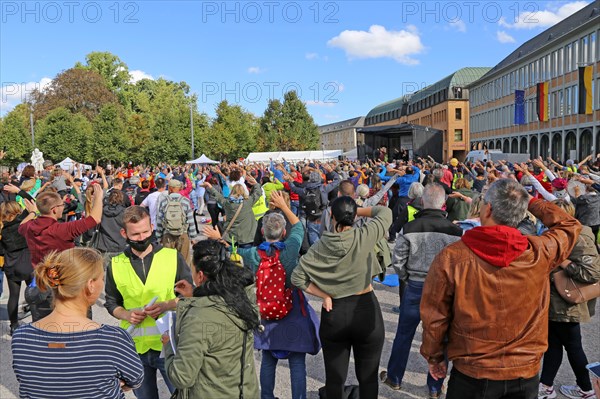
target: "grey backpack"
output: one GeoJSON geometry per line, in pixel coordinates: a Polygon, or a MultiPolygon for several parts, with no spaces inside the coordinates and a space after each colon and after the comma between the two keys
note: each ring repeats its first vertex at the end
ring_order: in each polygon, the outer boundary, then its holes
{"type": "Polygon", "coordinates": [[[179,236],[187,232],[188,229],[187,218],[180,199],[174,199],[169,196],[166,199],[167,203],[165,208],[163,226],[166,233],[168,233],[174,236],[179,236]]]}

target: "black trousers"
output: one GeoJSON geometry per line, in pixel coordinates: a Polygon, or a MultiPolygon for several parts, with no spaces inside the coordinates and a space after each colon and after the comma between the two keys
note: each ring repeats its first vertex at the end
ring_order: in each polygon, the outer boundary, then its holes
{"type": "MultiPolygon", "coordinates": [[[[21,286],[23,281],[19,280],[14,280],[8,277],[7,280],[9,291],[9,297],[7,305],[7,309],[9,317],[10,325],[12,326],[18,324],[18,306],[20,294],[21,286]]],[[[32,281],[30,280],[25,281],[25,287],[32,281]]]]}
{"type": "Polygon", "coordinates": [[[565,348],[568,357],[569,363],[575,375],[577,384],[582,390],[587,391],[592,389],[589,373],[586,367],[588,360],[584,352],[582,345],[581,331],[579,323],[562,322],[549,321],[548,342],[548,348],[544,356],[540,382],[548,386],[552,386],[557,373],[561,365],[563,357],[563,347],[565,348]]]}
{"type": "Polygon", "coordinates": [[[206,204],[207,208],[208,211],[211,218],[211,223],[213,227],[216,226],[219,221],[219,213],[222,213],[220,208],[219,208],[217,204],[206,204]]]}
{"type": "Polygon", "coordinates": [[[362,295],[356,295],[340,299],[333,299],[333,309],[329,312],[322,309],[321,316],[320,335],[324,358],[326,377],[325,387],[328,398],[342,398],[348,370],[350,353],[352,348],[354,355],[356,375],[359,383],[360,399],[376,399],[378,395],[378,369],[382,351],[385,331],[380,307],[374,292],[362,295]]]}
{"type": "Polygon", "coordinates": [[[538,375],[528,379],[521,378],[513,380],[505,380],[501,381],[484,379],[476,379],[468,376],[462,373],[453,367],[451,372],[446,399],[537,399],[538,395],[539,379],[538,375]]]}

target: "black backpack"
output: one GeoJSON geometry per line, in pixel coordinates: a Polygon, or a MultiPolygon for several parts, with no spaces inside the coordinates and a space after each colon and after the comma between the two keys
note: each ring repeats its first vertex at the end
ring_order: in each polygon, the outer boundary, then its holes
{"type": "Polygon", "coordinates": [[[301,208],[308,218],[315,218],[320,216],[323,208],[323,203],[321,193],[320,186],[318,187],[310,188],[305,190],[305,194],[304,198],[302,202],[301,208]]]}

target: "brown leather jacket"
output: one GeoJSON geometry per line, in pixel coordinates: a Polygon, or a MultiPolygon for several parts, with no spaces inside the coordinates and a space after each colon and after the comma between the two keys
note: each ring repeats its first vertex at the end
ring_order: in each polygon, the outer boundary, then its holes
{"type": "Polygon", "coordinates": [[[542,357],[547,348],[549,295],[549,274],[555,267],[569,256],[581,229],[579,222],[551,203],[535,199],[529,205],[529,211],[548,227],[549,231],[540,236],[527,236],[528,247],[506,267],[497,267],[476,256],[462,240],[448,246],[433,261],[424,285],[420,310],[423,323],[423,341],[420,352],[430,364],[442,362],[446,347],[448,357],[459,371],[473,378],[496,380],[508,380],[534,377],[539,371],[542,357]],[[444,340],[447,335],[448,341],[445,346],[444,340]]]}

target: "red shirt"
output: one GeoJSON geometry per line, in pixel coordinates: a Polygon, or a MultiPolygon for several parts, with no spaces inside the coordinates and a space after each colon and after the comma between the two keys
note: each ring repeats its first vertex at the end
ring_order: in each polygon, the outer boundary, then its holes
{"type": "Polygon", "coordinates": [[[37,218],[19,226],[18,233],[25,237],[28,247],[30,251],[32,264],[34,268],[41,262],[46,255],[52,251],[61,251],[75,247],[74,239],[97,225],[96,220],[89,216],[79,220],[64,223],[60,223],[51,217],[42,216],[37,218]]]}

